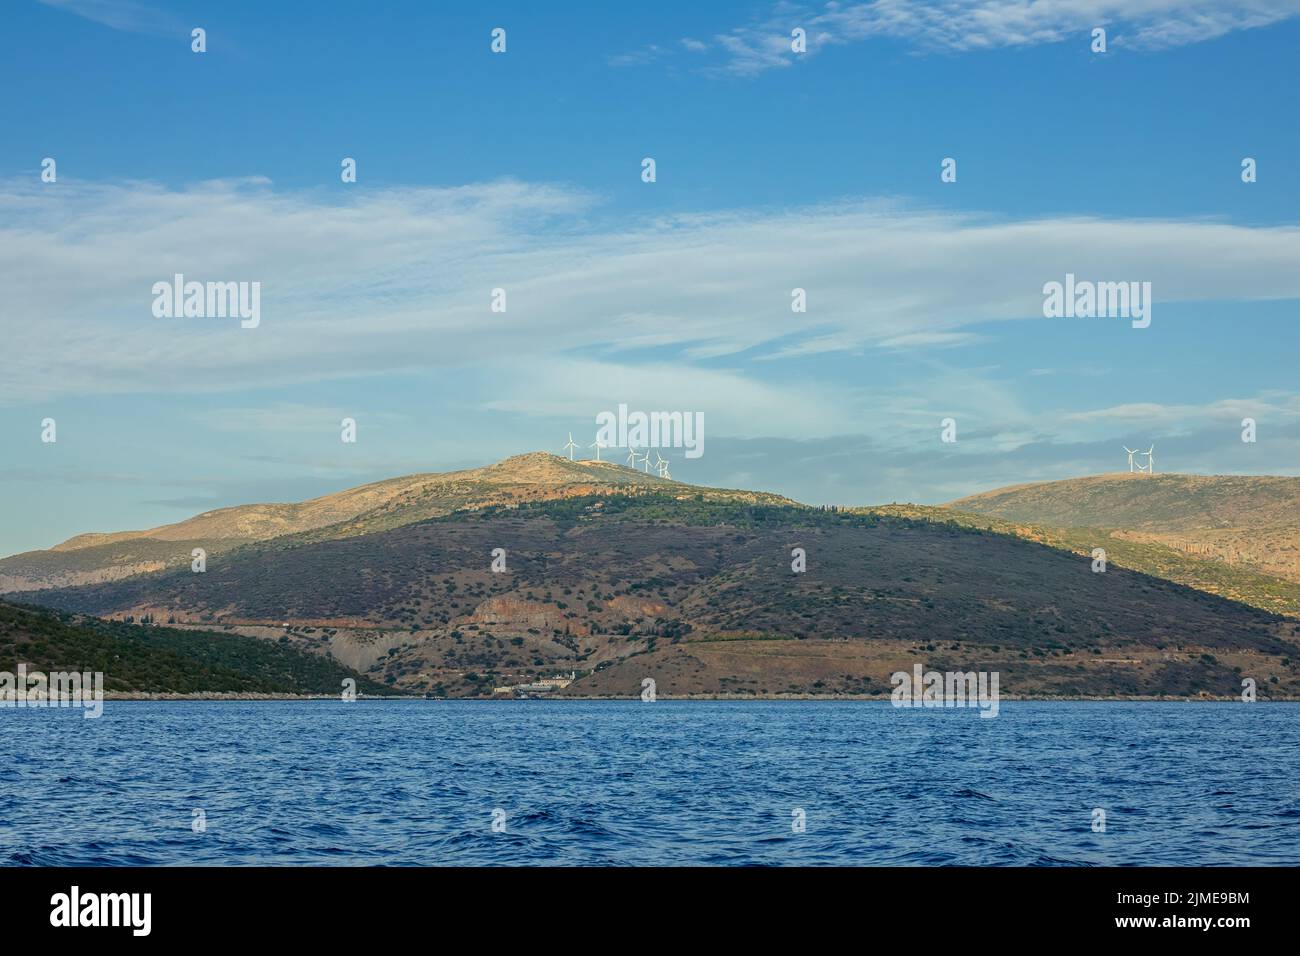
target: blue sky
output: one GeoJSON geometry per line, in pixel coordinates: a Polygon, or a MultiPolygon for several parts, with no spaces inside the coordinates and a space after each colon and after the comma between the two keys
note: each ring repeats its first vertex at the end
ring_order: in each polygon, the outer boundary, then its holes
{"type": "Polygon", "coordinates": [[[810,502],[942,501],[997,485],[1121,469],[1124,446],[1156,444],[1161,471],[1300,474],[1298,139],[1300,3],[1178,0],[792,4],[377,4],[19,0],[8,5],[0,47],[0,271],[6,376],[0,383],[0,554],[48,546],[77,532],[153,526],[226,504],[299,499],[395,474],[462,468],[595,435],[595,414],[618,406],[704,412],[707,453],[694,461],[670,452],[677,479],[773,490],[810,502]],[[1153,324],[1134,330],[1125,319],[1043,319],[1041,286],[1070,272],[1098,281],[1151,281],[1153,324]],[[178,272],[199,280],[261,282],[263,324],[153,317],[151,285],[178,272]],[[339,442],[340,417],[358,420],[358,443],[339,442]],[[958,442],[940,443],[941,418],[957,419],[958,442]],[[487,309],[493,287],[508,290],[506,314],[487,309]],[[1259,441],[1239,441],[1244,416],[1258,419],[1259,441]],[[340,182],[341,158],[357,159],[358,182],[340,182]],[[807,289],[808,313],[789,311],[793,287],[807,289]],[[792,28],[807,30],[808,53],[789,51],[792,28]],[[507,30],[507,53],[490,53],[492,28],[507,30]],[[1107,52],[1089,50],[1094,26],[1107,28],[1107,52]],[[940,182],[942,158],[957,159],[957,182],[940,182]],[[41,182],[42,158],[57,159],[58,182],[41,182]],[[1241,182],[1240,161],[1256,158],[1258,182],[1241,182]],[[58,442],[39,441],[44,417],[58,422],[58,442]],[[207,30],[207,53],[190,51],[192,28],[207,30]],[[640,180],[645,156],[656,159],[657,182],[640,180]]]}

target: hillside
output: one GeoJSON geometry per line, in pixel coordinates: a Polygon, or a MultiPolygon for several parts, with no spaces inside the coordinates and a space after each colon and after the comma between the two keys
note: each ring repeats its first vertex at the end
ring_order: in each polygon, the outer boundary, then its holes
{"type": "Polygon", "coordinates": [[[378,680],[417,692],[470,696],[558,672],[580,675],[564,694],[624,693],[644,676],[655,676],[661,693],[888,693],[888,675],[915,662],[1001,670],[1003,694],[1239,694],[1241,674],[1255,677],[1264,693],[1300,695],[1296,622],[1123,567],[1094,575],[1086,558],[1039,543],[950,522],[722,499],[674,486],[628,493],[546,498],[516,505],[464,511],[368,533],[311,540],[310,534],[249,546],[211,563],[206,574],[170,571],[103,584],[35,593],[29,598],[67,610],[123,618],[151,617],[203,629],[225,626],[332,657],[378,680]],[[807,573],[791,573],[791,548],[807,549],[807,573]],[[506,549],[506,572],[490,570],[495,548],[506,549]]]}
{"type": "Polygon", "coordinates": [[[1169,474],[1145,475],[1124,473],[1001,488],[950,502],[946,508],[1042,528],[1104,530],[1115,541],[1157,545],[1196,558],[1300,584],[1300,478],[1261,476],[1204,476],[1169,474]]]}
{"type": "Polygon", "coordinates": [[[103,672],[105,692],[194,693],[216,692],[278,694],[340,694],[344,678],[355,678],[359,693],[393,693],[388,688],[351,671],[332,660],[285,645],[249,637],[98,620],[37,608],[0,603],[0,670],[15,673],[20,662],[31,672],[80,671],[103,672]]]}
{"type": "Polygon", "coordinates": [[[982,529],[1023,538],[1089,557],[1095,548],[1104,548],[1110,565],[1140,572],[1253,606],[1272,613],[1300,618],[1300,583],[1262,573],[1244,564],[1217,560],[1207,554],[1195,553],[1144,540],[1124,532],[1095,528],[1051,528],[958,511],[950,507],[907,505],[891,505],[855,510],[982,529]]]}
{"type": "Polygon", "coordinates": [[[542,452],[515,456],[483,468],[444,473],[419,474],[374,483],[296,504],[255,504],[212,510],[184,521],[140,531],[81,534],[48,550],[27,552],[0,560],[0,594],[105,582],[170,568],[189,568],[193,548],[203,548],[210,557],[259,542],[296,535],[309,540],[325,540],[375,532],[469,508],[503,506],[594,494],[633,494],[645,489],[679,488],[682,493],[701,493],[711,500],[780,503],[788,499],[763,493],[694,487],[608,462],[577,462],[542,452]]]}

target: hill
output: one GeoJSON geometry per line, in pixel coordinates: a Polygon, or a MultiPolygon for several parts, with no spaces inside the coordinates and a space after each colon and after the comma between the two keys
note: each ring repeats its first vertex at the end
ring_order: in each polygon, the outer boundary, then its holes
{"type": "Polygon", "coordinates": [[[358,693],[393,693],[389,689],[326,658],[291,647],[249,637],[98,620],[31,607],[0,603],[0,670],[15,673],[20,662],[27,665],[28,672],[87,671],[103,673],[105,692],[178,693],[340,694],[344,677],[356,679],[358,693]]]}
{"type": "Polygon", "coordinates": [[[255,504],[212,510],[184,521],[140,531],[81,534],[48,550],[27,552],[0,560],[0,593],[13,593],[110,581],[171,568],[188,568],[194,548],[202,548],[210,557],[252,544],[297,535],[307,540],[322,540],[371,533],[461,510],[566,498],[594,494],[633,494],[645,489],[677,489],[680,493],[703,494],[708,500],[777,503],[789,501],[776,495],[690,486],[609,462],[579,462],[540,452],[515,456],[486,467],[446,473],[419,474],[373,483],[296,504],[255,504]]]}
{"type": "Polygon", "coordinates": [[[201,574],[173,570],[104,584],[38,592],[29,598],[70,611],[134,620],[142,615],[200,629],[224,626],[323,654],[395,687],[443,695],[473,695],[559,673],[578,675],[563,694],[628,693],[645,676],[656,677],[661,693],[889,693],[888,674],[919,661],[938,668],[1000,670],[1006,694],[1230,695],[1240,692],[1241,674],[1256,677],[1262,693],[1300,695],[1296,622],[1120,566],[1094,575],[1086,558],[1035,541],[948,521],[733,500],[672,485],[460,511],[362,534],[278,538],[230,552],[201,574]],[[791,573],[791,550],[806,549],[807,572],[791,573]],[[493,550],[504,549],[505,571],[492,571],[493,550]]]}
{"type": "Polygon", "coordinates": [[[1140,572],[1253,606],[1272,613],[1300,618],[1300,583],[1262,573],[1244,564],[1218,560],[1207,554],[1196,553],[1140,539],[1124,532],[1095,528],[1055,528],[1015,522],[940,506],[892,505],[855,510],[982,529],[1039,542],[1083,556],[1091,556],[1095,548],[1104,548],[1110,565],[1140,572]]]}
{"type": "Polygon", "coordinates": [[[1144,475],[1127,473],[1012,486],[960,499],[945,506],[953,510],[995,518],[1014,523],[1061,529],[1100,529],[1116,541],[1158,545],[1190,556],[1300,584],[1300,478],[1265,476],[1206,476],[1171,474],[1144,475]]]}

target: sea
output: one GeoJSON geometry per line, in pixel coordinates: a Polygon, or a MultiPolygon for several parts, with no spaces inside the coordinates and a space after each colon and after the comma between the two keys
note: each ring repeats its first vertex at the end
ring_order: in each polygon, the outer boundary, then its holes
{"type": "Polygon", "coordinates": [[[107,701],[99,720],[63,709],[0,709],[0,866],[279,865],[496,866],[510,865],[897,866],[1300,865],[1300,704],[1201,702],[1003,702],[995,719],[980,718],[978,709],[901,709],[876,701],[468,701],[107,701]]]}

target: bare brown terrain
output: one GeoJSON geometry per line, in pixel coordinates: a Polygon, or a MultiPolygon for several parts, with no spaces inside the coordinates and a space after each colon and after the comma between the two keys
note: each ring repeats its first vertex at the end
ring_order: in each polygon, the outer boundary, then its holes
{"type": "Polygon", "coordinates": [[[947,505],[954,510],[1028,524],[1058,528],[1093,528],[1108,531],[1120,539],[1161,545],[1201,558],[1253,570],[1300,584],[1300,478],[1268,476],[1213,476],[1122,473],[1006,487],[960,499],[947,505]]]}
{"type": "Polygon", "coordinates": [[[563,694],[620,695],[650,675],[664,694],[879,694],[889,690],[888,675],[916,663],[965,671],[991,664],[1005,670],[1003,693],[1028,695],[1219,696],[1239,693],[1243,675],[1255,678],[1264,697],[1300,694],[1296,621],[1122,567],[1094,575],[1085,557],[1017,537],[941,521],[706,498],[677,488],[643,489],[462,511],[368,534],[272,541],[246,547],[210,563],[206,574],[171,571],[92,586],[37,592],[29,598],[60,609],[108,618],[252,635],[332,658],[395,690],[446,696],[479,696],[556,675],[575,675],[563,694]],[[797,546],[807,554],[807,571],[793,573],[790,552],[797,546]],[[491,570],[496,548],[506,551],[506,571],[491,570]]]}
{"type": "Polygon", "coordinates": [[[748,640],[742,639],[688,640],[618,662],[556,692],[558,696],[638,697],[646,677],[654,680],[658,696],[798,697],[831,695],[887,698],[891,689],[890,675],[921,662],[927,670],[997,672],[1003,697],[1235,698],[1240,692],[1242,674],[1253,675],[1262,686],[1261,697],[1300,697],[1300,681],[1279,659],[1250,650],[1229,652],[1193,644],[1156,648],[1138,647],[1101,653],[1064,652],[1049,659],[1028,659],[1013,649],[930,644],[885,640],[866,642],[832,641],[748,640]],[[1269,681],[1275,674],[1281,678],[1276,685],[1269,681]]]}
{"type": "Polygon", "coordinates": [[[1286,534],[1296,479],[1107,476],[999,490],[942,508],[910,505],[841,510],[806,507],[775,495],[685,485],[607,462],[575,462],[541,453],[518,456],[486,468],[394,479],[296,505],[260,505],[209,512],[178,524],[111,537],[80,536],[51,551],[15,556],[0,565],[23,599],[73,613],[210,635],[244,635],[330,659],[395,692],[478,697],[557,675],[574,675],[569,686],[550,685],[535,693],[600,696],[635,694],[650,676],[664,695],[878,695],[889,692],[889,675],[920,661],[929,669],[998,670],[1010,696],[1231,696],[1252,676],[1265,696],[1300,696],[1300,585],[1249,566],[1158,542],[1153,537],[1244,529],[1253,513],[1267,530],[1286,534]],[[1105,574],[1091,572],[1090,553],[1104,545],[1112,563],[1105,574]],[[190,572],[190,546],[210,551],[206,573],[190,572]],[[793,548],[806,552],[806,572],[791,570],[793,548]],[[505,554],[505,571],[491,567],[497,548],[505,554]]]}

